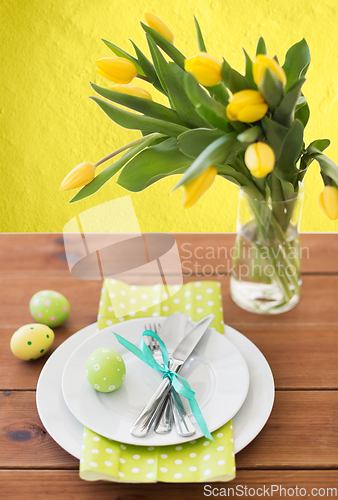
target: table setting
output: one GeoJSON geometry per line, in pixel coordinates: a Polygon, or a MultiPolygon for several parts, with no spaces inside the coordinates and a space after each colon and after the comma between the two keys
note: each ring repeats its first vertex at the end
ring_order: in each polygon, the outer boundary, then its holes
{"type": "Polygon", "coordinates": [[[239,332],[224,324],[220,284],[214,281],[192,282],[165,290],[164,285],[146,286],[128,285],[113,279],[105,279],[102,288],[97,322],[75,333],[59,346],[50,357],[41,372],[37,387],[36,403],[41,421],[54,440],[69,453],[80,460],[79,474],[82,479],[92,481],[101,479],[119,482],[190,482],[231,481],[236,475],[235,455],[255,438],[268,419],[274,402],[274,381],[269,365],[257,347],[239,332]],[[117,354],[115,364],[119,387],[111,386],[101,393],[97,377],[105,374],[109,384],[109,374],[104,373],[103,359],[113,353],[117,354]],[[181,356],[182,369],[177,376],[164,376],[163,364],[166,351],[170,357],[181,356]],[[157,410],[157,419],[144,410],[165,380],[172,393],[164,394],[161,414],[159,398],[150,410],[157,410]],[[128,315],[116,317],[114,311],[114,299],[125,305],[128,315]],[[189,399],[175,390],[172,386],[194,398],[194,404],[189,404],[189,399]],[[144,300],[154,305],[146,308],[141,305],[144,300]],[[95,370],[86,373],[91,362],[95,370]],[[93,354],[101,355],[99,364],[93,354]]]}

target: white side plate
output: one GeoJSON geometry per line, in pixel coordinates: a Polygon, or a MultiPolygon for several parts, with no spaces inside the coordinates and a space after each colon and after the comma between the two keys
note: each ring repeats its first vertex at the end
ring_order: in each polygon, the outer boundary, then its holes
{"type": "MultiPolygon", "coordinates": [[[[71,354],[63,372],[62,385],[63,395],[67,405],[73,414],[81,423],[100,435],[124,443],[142,446],[162,446],[179,444],[191,440],[191,437],[184,438],[177,433],[175,425],[169,434],[157,434],[152,430],[143,438],[137,438],[131,434],[130,429],[137,417],[162,381],[162,374],[155,371],[120,344],[112,332],[114,331],[138,347],[145,323],[151,323],[151,318],[138,318],[106,328],[84,342],[71,354]],[[87,381],[85,373],[86,362],[94,350],[105,347],[114,349],[124,358],[127,373],[125,381],[119,389],[111,393],[101,393],[94,390],[87,381]]],[[[185,364],[180,374],[185,378],[196,393],[196,398],[210,432],[214,431],[230,420],[238,411],[244,402],[249,388],[249,373],[245,360],[239,351],[226,337],[213,329],[209,329],[204,335],[185,364]]],[[[196,432],[193,438],[197,439],[204,435],[196,424],[196,432]]],[[[190,409],[186,399],[182,399],[188,413],[190,409]]],[[[156,324],[161,324],[166,318],[156,318],[156,324]]]]}

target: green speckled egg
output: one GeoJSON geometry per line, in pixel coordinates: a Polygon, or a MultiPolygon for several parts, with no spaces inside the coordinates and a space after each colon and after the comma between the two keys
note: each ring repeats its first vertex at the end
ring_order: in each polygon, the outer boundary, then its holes
{"type": "Polygon", "coordinates": [[[96,350],[89,356],[86,365],[86,372],[87,380],[94,389],[100,392],[112,392],[120,387],[125,378],[126,372],[125,364],[121,356],[113,349],[103,347],[96,350]]]}
{"type": "Polygon", "coordinates": [[[13,354],[20,359],[32,361],[41,357],[49,350],[53,343],[54,339],[54,332],[48,326],[34,323],[25,325],[18,329],[13,335],[10,342],[10,347],[13,354]]]}
{"type": "Polygon", "coordinates": [[[33,295],[30,301],[30,306],[29,304],[30,311],[33,317],[37,322],[53,327],[63,324],[67,319],[70,313],[70,306],[68,301],[61,293],[51,290],[42,290],[33,295]]]}

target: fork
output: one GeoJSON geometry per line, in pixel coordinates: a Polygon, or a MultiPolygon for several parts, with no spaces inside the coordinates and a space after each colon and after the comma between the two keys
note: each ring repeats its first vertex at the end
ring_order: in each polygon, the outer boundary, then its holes
{"type": "MultiPolygon", "coordinates": [[[[174,416],[174,420],[178,434],[185,437],[191,436],[195,433],[195,429],[190,419],[185,410],[180,397],[176,391],[171,391],[166,400],[155,424],[155,432],[162,434],[170,432],[172,423],[172,415],[174,416]]],[[[156,362],[163,364],[163,360],[159,342],[155,338],[150,338],[147,344],[153,355],[156,362]]],[[[155,324],[153,325],[145,326],[145,328],[154,331],[157,335],[160,325],[155,324]]],[[[171,363],[169,359],[169,368],[171,363]]]]}

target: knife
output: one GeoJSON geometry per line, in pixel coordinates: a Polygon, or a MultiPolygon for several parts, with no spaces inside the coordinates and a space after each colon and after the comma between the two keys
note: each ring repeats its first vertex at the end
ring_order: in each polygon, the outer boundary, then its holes
{"type": "MultiPolygon", "coordinates": [[[[170,378],[166,377],[135,421],[130,431],[135,437],[142,437],[146,436],[152,425],[163,408],[166,401],[166,398],[172,388],[170,378]]],[[[180,343],[175,349],[172,354],[172,361],[171,370],[177,373],[179,372],[207,330],[214,318],[213,313],[204,318],[192,327],[180,343]]]]}

